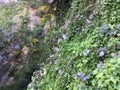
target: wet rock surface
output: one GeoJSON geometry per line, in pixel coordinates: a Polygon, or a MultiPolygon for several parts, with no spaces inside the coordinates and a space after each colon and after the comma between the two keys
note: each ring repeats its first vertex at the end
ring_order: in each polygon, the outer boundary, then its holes
{"type": "Polygon", "coordinates": [[[0,65],[0,83],[1,83],[3,75],[4,75],[3,71],[3,67],[4,66],[0,65]]]}

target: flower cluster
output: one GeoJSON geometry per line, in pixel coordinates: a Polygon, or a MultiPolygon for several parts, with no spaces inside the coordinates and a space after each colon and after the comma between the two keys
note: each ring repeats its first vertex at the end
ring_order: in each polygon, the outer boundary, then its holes
{"type": "Polygon", "coordinates": [[[33,41],[34,43],[38,43],[40,41],[36,38],[34,38],[33,41]]]}
{"type": "Polygon", "coordinates": [[[43,6],[39,9],[44,12],[48,11],[48,7],[47,6],[43,6]]]}

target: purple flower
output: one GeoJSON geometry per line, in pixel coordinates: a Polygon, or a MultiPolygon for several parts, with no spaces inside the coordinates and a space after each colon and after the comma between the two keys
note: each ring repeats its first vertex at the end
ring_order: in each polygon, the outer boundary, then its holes
{"type": "Polygon", "coordinates": [[[13,49],[19,49],[21,47],[17,44],[13,43],[11,45],[13,49]]]}
{"type": "Polygon", "coordinates": [[[13,57],[13,54],[12,53],[9,53],[8,57],[11,57],[9,58],[13,57]]]}
{"type": "Polygon", "coordinates": [[[87,77],[86,75],[82,80],[83,82],[89,79],[88,75],[87,77]]]}
{"type": "Polygon", "coordinates": [[[78,77],[82,78],[86,75],[84,73],[80,72],[78,73],[78,77]]]}
{"type": "Polygon", "coordinates": [[[78,78],[82,81],[84,82],[85,81],[89,79],[87,75],[86,77],[85,74],[81,72],[78,73],[78,78]]]}
{"type": "Polygon", "coordinates": [[[14,45],[16,46],[13,48],[18,49],[21,47],[19,45],[14,45]]]}
{"type": "Polygon", "coordinates": [[[83,79],[85,75],[84,73],[80,72],[78,74],[78,78],[83,79]]]}
{"type": "Polygon", "coordinates": [[[100,57],[102,57],[106,54],[105,53],[104,51],[100,51],[99,54],[100,57]]]}

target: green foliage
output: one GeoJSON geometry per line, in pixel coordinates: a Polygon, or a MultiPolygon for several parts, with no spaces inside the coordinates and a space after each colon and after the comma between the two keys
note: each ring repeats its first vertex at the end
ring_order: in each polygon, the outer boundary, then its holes
{"type": "MultiPolygon", "coordinates": [[[[107,14],[101,14],[105,8],[105,7],[102,6],[107,5],[103,3],[109,3],[107,4],[113,3],[109,1],[102,1],[98,4],[96,0],[96,3],[90,2],[88,3],[82,0],[73,0],[71,7],[72,8],[68,13],[66,17],[71,21],[65,29],[65,25],[61,27],[59,26],[50,31],[50,35],[48,32],[48,34],[50,37],[46,39],[48,40],[50,45],[53,45],[53,50],[58,47],[61,51],[53,51],[53,54],[48,60],[49,63],[44,66],[43,74],[45,72],[47,72],[43,75],[41,75],[36,72],[35,71],[35,76],[32,77],[32,83],[28,86],[28,90],[32,88],[36,90],[79,90],[77,89],[86,90],[106,90],[111,89],[109,90],[115,89],[119,90],[119,79],[120,81],[119,72],[119,51],[120,39],[118,35],[119,34],[119,30],[117,25],[118,23],[117,19],[111,19],[107,20],[107,14]],[[92,23],[87,23],[87,20],[93,11],[96,10],[96,6],[100,7],[99,8],[98,11],[99,13],[94,16],[93,21],[90,22],[92,23]],[[90,5],[93,4],[92,9],[88,9],[87,11],[83,10],[87,7],[82,5],[90,5]],[[67,38],[64,37],[63,34],[66,35],[67,38]],[[103,22],[105,23],[100,23],[103,22]]],[[[114,17],[118,19],[119,15],[117,12],[116,16],[112,16],[112,12],[113,8],[119,7],[118,5],[118,1],[114,1],[114,3],[118,6],[116,6],[109,8],[110,12],[109,13],[107,8],[106,12],[110,14],[109,18],[113,18],[114,17]]],[[[118,9],[114,10],[117,11],[118,9]]]]}
{"type": "Polygon", "coordinates": [[[55,14],[57,21],[56,22],[60,24],[64,24],[61,22],[65,21],[63,20],[65,19],[60,17],[65,17],[66,15],[66,11],[67,13],[69,9],[71,4],[72,0],[54,0],[52,4],[50,5],[51,9],[51,11],[55,14]]]}
{"type": "MultiPolygon", "coordinates": [[[[94,82],[94,78],[96,81],[95,83],[97,83],[97,81],[93,76],[95,75],[90,72],[92,72],[97,69],[96,65],[97,65],[104,60],[105,61],[107,62],[106,58],[111,58],[110,53],[111,53],[111,49],[119,42],[119,40],[113,36],[109,36],[101,37],[101,32],[99,35],[99,29],[91,28],[89,27],[79,35],[75,37],[72,41],[68,42],[69,41],[64,41],[59,44],[59,48],[61,49],[58,53],[55,59],[51,58],[50,57],[50,61],[52,59],[53,64],[47,66],[46,75],[42,78],[38,75],[39,78],[36,79],[40,80],[39,84],[35,84],[36,88],[40,88],[44,90],[52,89],[55,90],[57,87],[57,90],[67,90],[65,89],[73,90],[77,90],[78,87],[79,89],[78,84],[81,88],[90,87],[88,88],[92,88],[95,86],[92,86],[92,79],[94,82]],[[85,81],[83,81],[78,78],[78,73],[80,72],[85,73],[86,76],[90,78],[89,79],[85,81]],[[102,53],[101,49],[105,49],[106,46],[107,50],[103,50],[105,54],[106,55],[100,56],[101,51],[102,53]],[[112,39],[112,42],[108,43],[106,42],[108,41],[107,38],[111,39],[114,38],[115,42],[112,39]],[[88,33],[89,31],[89,35],[88,33]]],[[[96,84],[95,87],[100,88],[98,84],[96,84]]],[[[37,77],[33,77],[33,79],[35,78],[37,77]]],[[[116,51],[117,53],[117,50],[116,51]]]]}
{"type": "MultiPolygon", "coordinates": [[[[45,39],[43,35],[44,22],[43,25],[37,25],[32,32],[27,27],[29,20],[27,15],[19,18],[23,20],[21,26],[18,32],[12,34],[12,38],[8,41],[1,43],[1,45],[9,43],[13,38],[18,37],[21,39],[22,43],[20,50],[14,51],[14,56],[18,59],[21,55],[22,51],[21,49],[25,46],[29,48],[28,56],[25,56],[20,64],[23,67],[20,73],[16,74],[18,78],[20,76],[19,81],[20,79],[20,84],[24,81],[28,81],[24,84],[31,82],[24,77],[23,79],[22,76],[31,75],[33,71],[34,73],[32,77],[32,82],[28,86],[28,90],[34,89],[37,90],[79,90],[77,89],[86,90],[111,90],[115,89],[120,90],[120,75],[119,71],[120,67],[120,37],[119,39],[120,33],[120,26],[119,24],[120,20],[119,15],[120,13],[119,8],[120,8],[119,4],[119,0],[113,1],[115,0],[58,0],[54,0],[53,3],[49,4],[45,1],[41,0],[28,0],[27,2],[31,7],[39,9],[44,12],[42,20],[44,17],[51,18],[51,14],[55,14],[57,24],[56,27],[50,27],[47,33],[45,39]],[[34,71],[40,68],[41,69],[35,72],[34,71]]],[[[0,30],[9,29],[16,23],[10,22],[14,15],[19,15],[22,9],[23,2],[21,6],[11,6],[9,10],[9,8],[3,6],[1,9],[2,13],[0,13],[0,30]]],[[[0,46],[1,50],[7,46],[0,46]]],[[[0,39],[4,41],[1,34],[0,39]]],[[[49,23],[52,24],[52,22],[49,23]]]]}
{"type": "Polygon", "coordinates": [[[119,74],[120,65],[120,58],[118,57],[119,58],[115,58],[107,59],[102,67],[102,68],[94,70],[93,73],[94,76],[95,74],[95,77],[93,81],[92,82],[93,85],[96,86],[96,83],[98,87],[102,89],[107,88],[109,90],[114,90],[112,89],[117,90],[119,90],[120,88],[120,79],[119,81],[120,77],[119,79],[120,73],[119,74]]]}
{"type": "Polygon", "coordinates": [[[102,23],[106,22],[105,23],[107,22],[108,23],[114,24],[115,23],[119,23],[120,21],[120,16],[119,18],[120,13],[119,9],[120,7],[119,3],[120,1],[119,0],[113,1],[115,0],[105,0],[107,1],[103,1],[101,7],[102,7],[100,12],[101,16],[101,19],[104,19],[101,21],[105,21],[103,22],[102,23]],[[104,11],[105,9],[105,13],[104,11]]]}

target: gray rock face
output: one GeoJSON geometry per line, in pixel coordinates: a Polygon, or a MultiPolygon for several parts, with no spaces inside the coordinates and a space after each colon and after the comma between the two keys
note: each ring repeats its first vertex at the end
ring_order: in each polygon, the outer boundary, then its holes
{"type": "Polygon", "coordinates": [[[4,66],[0,65],[0,83],[1,83],[3,75],[4,75],[3,72],[3,67],[4,66]]]}
{"type": "Polygon", "coordinates": [[[36,11],[38,10],[31,7],[29,9],[29,17],[28,28],[32,30],[34,29],[35,25],[39,23],[39,19],[40,17],[36,15],[38,11],[36,11]]]}

